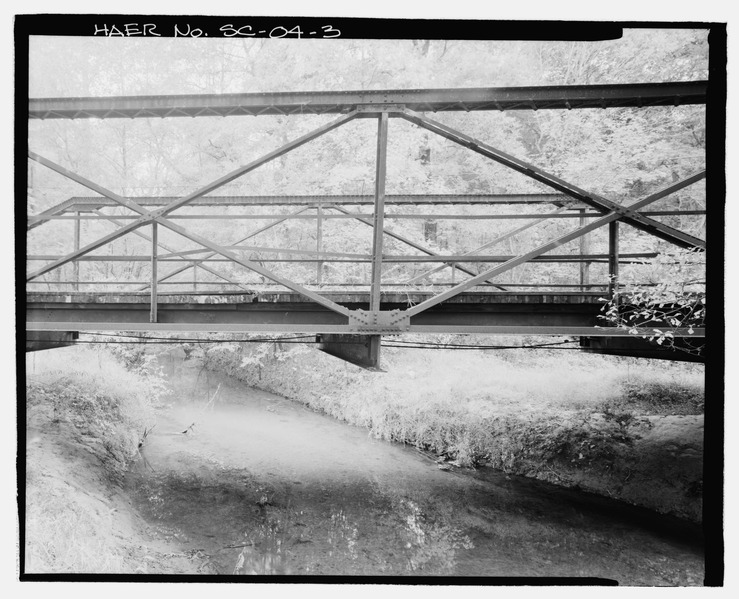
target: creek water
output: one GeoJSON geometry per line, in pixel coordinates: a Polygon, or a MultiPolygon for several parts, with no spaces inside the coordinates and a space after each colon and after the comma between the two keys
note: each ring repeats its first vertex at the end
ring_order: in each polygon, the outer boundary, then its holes
{"type": "Polygon", "coordinates": [[[176,544],[182,552],[199,557],[189,574],[368,575],[372,576],[597,577],[628,585],[701,585],[703,578],[703,554],[699,532],[689,525],[598,497],[491,470],[440,469],[436,461],[412,448],[374,439],[366,431],[312,411],[292,401],[249,387],[226,375],[203,370],[195,361],[162,360],[175,392],[175,403],[161,413],[125,483],[136,507],[149,524],[152,535],[176,544]]]}

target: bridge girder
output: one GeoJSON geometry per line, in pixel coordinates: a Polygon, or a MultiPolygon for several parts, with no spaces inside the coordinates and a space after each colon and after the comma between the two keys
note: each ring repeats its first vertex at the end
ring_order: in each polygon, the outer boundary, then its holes
{"type": "MultiPolygon", "coordinates": [[[[471,313],[449,310],[449,300],[521,264],[538,260],[545,253],[604,225],[613,233],[619,220],[682,247],[705,249],[705,242],[637,212],[643,207],[705,177],[703,171],[628,206],[597,196],[420,113],[427,111],[553,109],[666,106],[706,103],[706,81],[657,84],[437,90],[406,90],[355,92],[312,92],[308,93],[104,98],[34,99],[29,102],[29,118],[135,118],[214,115],[336,113],[342,116],[286,144],[183,197],[147,203],[138,198],[125,198],[30,151],[28,157],[105,197],[102,203],[69,202],[32,218],[31,228],[72,207],[79,211],[84,204],[97,211],[109,202],[128,208],[139,216],[127,225],[109,218],[119,228],[80,249],[76,239],[74,251],[27,275],[29,282],[65,264],[77,262],[93,251],[145,225],[152,225],[152,275],[149,317],[151,326],[192,326],[204,331],[221,323],[214,321],[228,313],[229,325],[246,330],[292,327],[291,331],[325,327],[315,332],[372,335],[405,331],[495,333],[519,331],[511,334],[586,334],[582,329],[595,326],[593,314],[582,308],[574,316],[566,310],[489,310],[476,306],[471,313]],[[559,192],[543,199],[562,206],[579,203],[595,208],[602,215],[597,220],[479,274],[456,265],[471,278],[418,304],[393,307],[382,304],[380,278],[383,261],[382,244],[384,235],[391,235],[436,260],[438,254],[384,228],[387,123],[389,117],[401,118],[500,163],[559,192]],[[238,257],[230,247],[219,245],[172,222],[169,216],[179,208],[216,200],[203,197],[229,182],[356,118],[379,120],[373,219],[356,218],[373,227],[371,298],[367,306],[346,305],[264,268],[260,263],[238,257]],[[307,323],[300,320],[301,310],[289,310],[276,320],[249,306],[231,313],[226,309],[196,308],[170,316],[182,308],[159,307],[157,268],[158,256],[157,226],[161,225],[209,251],[178,271],[202,265],[203,260],[218,255],[300,294],[318,308],[307,323]]],[[[142,326],[140,303],[123,311],[82,305],[71,321],[83,326],[129,324],[142,326]]],[[[68,306],[35,306],[39,314],[30,313],[29,330],[38,330],[43,322],[59,331],[72,312],[68,306]]],[[[617,273],[617,244],[612,241],[609,253],[612,274],[617,273]]],[[[604,336],[616,336],[622,333],[612,330],[604,336]]],[[[332,207],[346,214],[345,208],[332,207]]]]}
{"type": "Polygon", "coordinates": [[[402,105],[412,110],[425,112],[534,110],[545,109],[600,109],[618,107],[674,106],[706,103],[707,81],[603,85],[544,86],[498,88],[479,88],[292,92],[274,93],[135,96],[68,98],[29,98],[29,119],[42,119],[206,117],[245,115],[257,116],[271,115],[343,114],[365,106],[402,105]]]}

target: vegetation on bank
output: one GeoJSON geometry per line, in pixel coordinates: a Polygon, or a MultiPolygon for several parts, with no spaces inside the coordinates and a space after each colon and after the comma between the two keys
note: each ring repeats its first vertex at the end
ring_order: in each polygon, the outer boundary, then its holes
{"type": "Polygon", "coordinates": [[[106,350],[73,347],[44,352],[42,360],[34,353],[27,355],[27,388],[26,518],[25,529],[26,572],[141,572],[143,551],[135,545],[133,530],[115,531],[121,522],[116,501],[110,491],[118,485],[131,462],[137,455],[139,444],[154,424],[154,408],[168,393],[166,382],[153,357],[127,365],[106,350]]]}
{"type": "MultiPolygon", "coordinates": [[[[186,358],[202,360],[205,368],[226,372],[250,386],[271,391],[368,430],[375,437],[413,445],[439,462],[440,468],[489,466],[511,474],[520,474],[617,498],[696,521],[700,519],[702,446],[703,370],[700,365],[651,361],[586,354],[568,350],[433,351],[383,347],[384,373],[368,372],[303,344],[231,342],[184,346],[186,358]]],[[[71,347],[27,356],[27,401],[28,405],[26,559],[28,572],[146,572],[146,552],[157,553],[136,534],[135,516],[127,517],[130,526],[121,530],[122,512],[127,510],[115,490],[145,434],[154,424],[154,408],[168,396],[168,387],[155,358],[158,349],[172,346],[114,345],[112,351],[71,347]]]]}
{"type": "Polygon", "coordinates": [[[564,485],[578,487],[695,520],[700,518],[702,420],[704,397],[703,366],[697,365],[595,355],[566,350],[433,351],[383,348],[385,373],[371,373],[303,345],[238,343],[205,345],[201,355],[206,367],[228,373],[248,384],[301,402],[314,409],[369,430],[374,437],[410,444],[439,458],[440,467],[486,465],[513,474],[521,474],[564,485]],[[683,441],[672,436],[683,427],[692,429],[683,441]],[[690,447],[676,453],[668,448],[684,441],[690,447]],[[639,489],[640,484],[654,489],[646,495],[639,489]],[[645,460],[645,450],[653,457],[645,460]]]}

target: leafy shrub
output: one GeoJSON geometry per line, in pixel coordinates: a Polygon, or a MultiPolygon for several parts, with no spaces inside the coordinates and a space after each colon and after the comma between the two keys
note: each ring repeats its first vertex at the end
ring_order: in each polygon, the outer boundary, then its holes
{"type": "Polygon", "coordinates": [[[705,395],[703,389],[680,380],[627,380],[622,382],[623,403],[630,408],[646,414],[702,414],[704,410],[705,395]]]}
{"type": "Polygon", "coordinates": [[[705,327],[706,305],[705,272],[705,252],[698,249],[689,250],[676,248],[661,253],[655,258],[643,263],[641,276],[647,275],[649,285],[638,284],[623,278],[619,281],[625,287],[609,299],[601,298],[604,303],[601,318],[611,325],[617,327],[666,347],[696,355],[702,355],[704,347],[703,339],[684,338],[677,341],[671,329],[683,328],[693,335],[695,327],[705,327]]]}
{"type": "Polygon", "coordinates": [[[141,361],[135,372],[130,371],[107,352],[76,347],[53,351],[57,354],[48,358],[39,370],[27,383],[27,404],[31,407],[52,407],[54,421],[65,421],[71,424],[77,432],[79,442],[88,446],[101,460],[109,474],[114,477],[121,477],[130,460],[136,455],[140,437],[154,422],[154,406],[167,391],[161,371],[150,361],[141,361]]]}
{"type": "Polygon", "coordinates": [[[147,352],[146,344],[112,344],[108,346],[108,351],[132,373],[139,378],[146,388],[145,395],[148,402],[153,405],[160,405],[172,392],[165,375],[156,355],[147,352]]]}

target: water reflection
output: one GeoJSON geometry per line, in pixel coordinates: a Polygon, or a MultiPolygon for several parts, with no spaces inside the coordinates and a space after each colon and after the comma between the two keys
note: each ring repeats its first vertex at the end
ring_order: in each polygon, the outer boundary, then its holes
{"type": "Polygon", "coordinates": [[[286,529],[281,526],[279,521],[273,520],[268,520],[261,523],[244,535],[244,543],[237,559],[233,574],[258,575],[293,574],[292,569],[284,562],[282,552],[286,537],[286,529]]]}
{"type": "Polygon", "coordinates": [[[458,549],[470,549],[475,547],[469,537],[450,523],[449,518],[437,513],[436,518],[432,519],[413,501],[401,498],[398,502],[398,511],[405,520],[405,531],[408,538],[406,542],[408,569],[413,572],[428,570],[437,574],[452,574],[456,563],[455,557],[458,549]]]}

